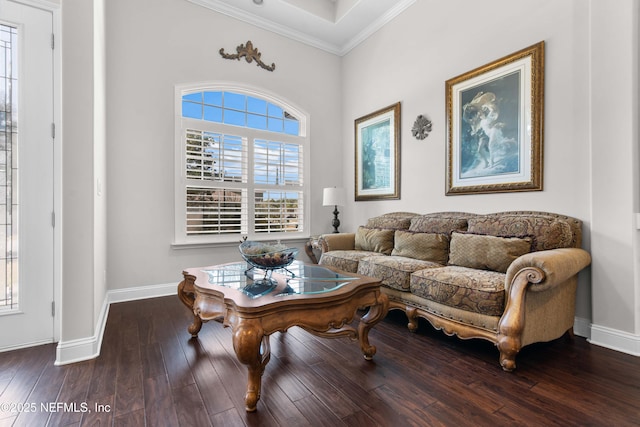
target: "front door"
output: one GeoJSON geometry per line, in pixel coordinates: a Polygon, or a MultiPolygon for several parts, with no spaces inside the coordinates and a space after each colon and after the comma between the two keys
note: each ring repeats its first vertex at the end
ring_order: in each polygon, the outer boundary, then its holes
{"type": "Polygon", "coordinates": [[[0,351],[51,342],[54,337],[53,300],[54,290],[53,148],[53,18],[51,12],[8,0],[0,0],[0,308],[0,351]]]}

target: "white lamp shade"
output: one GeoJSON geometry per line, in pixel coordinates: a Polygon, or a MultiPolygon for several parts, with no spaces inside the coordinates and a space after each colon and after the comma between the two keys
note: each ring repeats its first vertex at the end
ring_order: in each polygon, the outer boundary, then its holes
{"type": "Polygon", "coordinates": [[[346,201],[346,193],[344,188],[330,187],[332,188],[324,188],[323,193],[323,206],[344,206],[346,201]]]}

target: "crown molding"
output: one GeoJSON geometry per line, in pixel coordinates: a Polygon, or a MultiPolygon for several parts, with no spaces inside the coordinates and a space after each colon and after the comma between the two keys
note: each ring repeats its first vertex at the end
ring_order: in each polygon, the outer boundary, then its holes
{"type": "Polygon", "coordinates": [[[396,5],[379,18],[374,21],[343,45],[339,45],[311,36],[264,18],[259,17],[242,9],[230,5],[218,0],[186,0],[192,3],[272,32],[339,56],[343,56],[362,42],[414,3],[417,0],[403,0],[396,5]]]}
{"type": "Polygon", "coordinates": [[[376,32],[413,4],[414,4],[416,0],[403,0],[390,9],[382,16],[370,24],[364,29],[350,40],[343,46],[339,55],[343,56],[376,32]]]}
{"type": "Polygon", "coordinates": [[[225,15],[286,37],[312,46],[334,54],[339,55],[341,50],[339,46],[324,41],[307,35],[298,31],[289,28],[247,12],[241,9],[237,8],[216,0],[186,0],[188,1],[225,15]]]}

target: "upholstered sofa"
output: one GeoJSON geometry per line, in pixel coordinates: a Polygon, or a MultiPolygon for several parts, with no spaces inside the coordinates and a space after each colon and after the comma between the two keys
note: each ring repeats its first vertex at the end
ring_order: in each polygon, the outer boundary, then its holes
{"type": "Polygon", "coordinates": [[[407,314],[409,331],[416,331],[418,318],[425,318],[436,328],[461,338],[482,338],[495,343],[500,353],[500,364],[507,372],[516,368],[515,358],[521,348],[531,343],[551,341],[573,331],[577,274],[591,263],[590,254],[581,248],[581,220],[553,213],[512,211],[482,215],[458,212],[444,212],[424,214],[396,212],[371,218],[354,233],[325,234],[318,240],[322,251],[319,264],[332,266],[342,270],[379,278],[390,301],[390,310],[402,310],[407,314]]]}

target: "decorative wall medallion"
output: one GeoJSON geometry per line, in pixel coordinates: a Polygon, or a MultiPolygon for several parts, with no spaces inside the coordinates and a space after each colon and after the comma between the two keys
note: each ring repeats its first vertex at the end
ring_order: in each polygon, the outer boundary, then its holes
{"type": "Polygon", "coordinates": [[[258,66],[268,71],[274,71],[275,67],[275,63],[272,63],[270,66],[264,63],[261,59],[261,52],[259,52],[257,48],[254,48],[251,41],[247,41],[246,46],[242,44],[236,47],[237,54],[228,54],[224,52],[224,48],[220,48],[219,52],[222,57],[226,59],[233,59],[240,60],[243,56],[247,62],[250,63],[255,60],[258,66]]]}
{"type": "Polygon", "coordinates": [[[412,134],[416,139],[420,140],[424,140],[432,129],[432,122],[426,117],[422,115],[419,115],[416,120],[413,126],[412,130],[412,134]]]}

